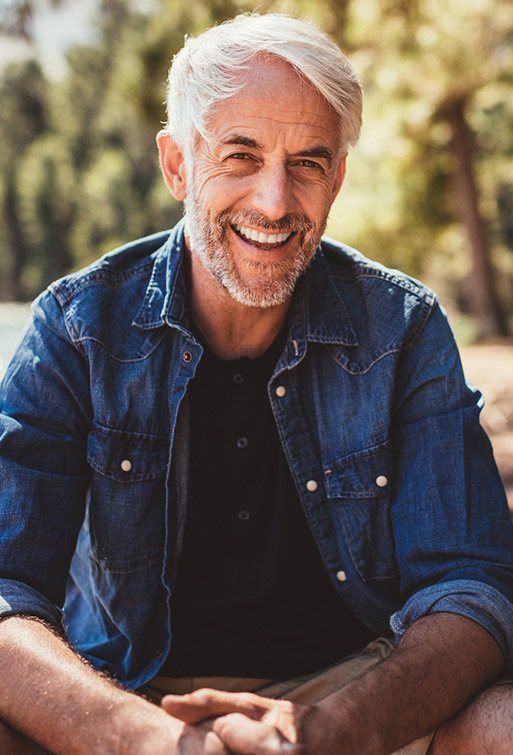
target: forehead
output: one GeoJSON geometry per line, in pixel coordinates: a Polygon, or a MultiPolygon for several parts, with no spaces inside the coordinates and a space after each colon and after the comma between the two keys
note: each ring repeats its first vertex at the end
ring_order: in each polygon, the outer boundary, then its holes
{"type": "Polygon", "coordinates": [[[216,140],[221,140],[232,131],[242,129],[250,135],[256,132],[267,134],[270,140],[281,136],[300,141],[305,139],[323,141],[333,147],[338,144],[339,134],[339,116],[316,88],[299,75],[289,63],[276,58],[263,58],[259,56],[249,70],[240,74],[240,81],[244,86],[237,94],[216,104],[206,122],[207,129],[216,140]]]}

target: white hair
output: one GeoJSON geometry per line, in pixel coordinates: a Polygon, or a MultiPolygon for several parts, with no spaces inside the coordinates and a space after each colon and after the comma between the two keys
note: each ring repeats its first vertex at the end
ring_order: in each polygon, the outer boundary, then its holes
{"type": "Polygon", "coordinates": [[[169,72],[167,94],[167,130],[188,156],[192,155],[193,142],[196,132],[208,139],[205,121],[212,108],[220,101],[234,95],[244,87],[239,75],[249,68],[253,57],[260,54],[275,56],[286,61],[321,94],[340,116],[341,140],[340,148],[343,153],[357,142],[361,126],[362,90],[353,66],[333,41],[313,23],[277,13],[263,14],[243,14],[207,30],[195,38],[187,37],[184,46],[174,57],[169,72]]]}

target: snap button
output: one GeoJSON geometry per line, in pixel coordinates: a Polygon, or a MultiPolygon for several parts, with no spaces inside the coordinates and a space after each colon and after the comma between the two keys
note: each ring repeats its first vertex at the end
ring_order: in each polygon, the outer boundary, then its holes
{"type": "Polygon", "coordinates": [[[240,449],[246,449],[248,446],[248,440],[246,437],[242,437],[237,439],[236,444],[237,448],[240,449]]]}
{"type": "Polygon", "coordinates": [[[238,516],[241,521],[245,521],[249,520],[250,516],[250,513],[246,510],[240,510],[238,514],[238,516]]]}
{"type": "Polygon", "coordinates": [[[187,351],[186,350],[183,354],[183,358],[184,362],[188,363],[191,362],[192,358],[192,356],[191,352],[187,351]]]}
{"type": "Polygon", "coordinates": [[[276,395],[281,398],[282,396],[283,398],[286,394],[286,388],[283,386],[278,386],[275,391],[276,395]]]}
{"type": "Polygon", "coordinates": [[[242,374],[240,373],[235,373],[233,376],[233,382],[237,384],[242,384],[244,380],[244,378],[242,374]]]}
{"type": "Polygon", "coordinates": [[[336,577],[338,581],[342,582],[346,581],[347,577],[345,571],[341,570],[336,573],[336,577]]]}
{"type": "Polygon", "coordinates": [[[379,475],[376,479],[375,481],[377,486],[380,487],[384,487],[388,484],[388,480],[386,476],[382,475],[379,475]]]}
{"type": "Polygon", "coordinates": [[[123,472],[129,472],[132,468],[132,463],[128,460],[126,459],[121,462],[120,466],[123,472]]]}
{"type": "Polygon", "coordinates": [[[314,492],[317,490],[318,486],[317,482],[314,480],[310,480],[306,483],[306,487],[309,492],[314,492]]]}

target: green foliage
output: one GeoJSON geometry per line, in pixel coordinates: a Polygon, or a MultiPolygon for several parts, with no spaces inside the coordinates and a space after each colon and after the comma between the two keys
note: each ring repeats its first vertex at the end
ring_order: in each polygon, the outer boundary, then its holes
{"type": "MultiPolygon", "coordinates": [[[[354,60],[363,81],[366,94],[362,137],[358,148],[349,156],[347,181],[331,212],[327,232],[360,248],[368,255],[427,279],[457,308],[468,310],[470,291],[467,280],[471,266],[468,235],[461,218],[454,186],[455,158],[448,109],[455,100],[465,101],[465,116],[474,141],[469,155],[480,195],[479,210],[499,278],[499,296],[513,308],[513,130],[513,6],[500,0],[446,0],[442,7],[437,0],[281,0],[263,0],[257,9],[284,11],[318,22],[354,60]]],[[[170,61],[183,44],[184,34],[195,35],[209,26],[258,6],[243,0],[154,0],[144,12],[131,0],[101,0],[94,43],[74,46],[67,53],[68,72],[62,81],[48,83],[36,60],[6,67],[0,75],[0,245],[11,253],[0,258],[0,275],[12,282],[0,296],[31,297],[53,277],[84,264],[115,245],[173,224],[182,212],[165,189],[157,164],[155,134],[165,117],[165,80],[170,61]]]]}

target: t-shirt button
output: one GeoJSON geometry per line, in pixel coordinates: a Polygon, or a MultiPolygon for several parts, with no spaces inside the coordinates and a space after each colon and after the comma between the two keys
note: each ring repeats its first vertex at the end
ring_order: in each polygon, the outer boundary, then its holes
{"type": "Polygon", "coordinates": [[[241,521],[247,521],[250,517],[250,513],[246,510],[241,510],[238,512],[238,516],[241,521]]]}
{"type": "Polygon", "coordinates": [[[244,378],[242,374],[240,373],[235,373],[233,376],[233,382],[237,384],[241,384],[244,382],[244,378]]]}
{"type": "Polygon", "coordinates": [[[246,449],[248,446],[248,439],[245,437],[241,437],[237,439],[236,444],[237,448],[240,449],[246,449]]]}
{"type": "Polygon", "coordinates": [[[347,577],[345,571],[341,570],[336,573],[336,577],[338,581],[342,582],[346,581],[347,577]]]}

